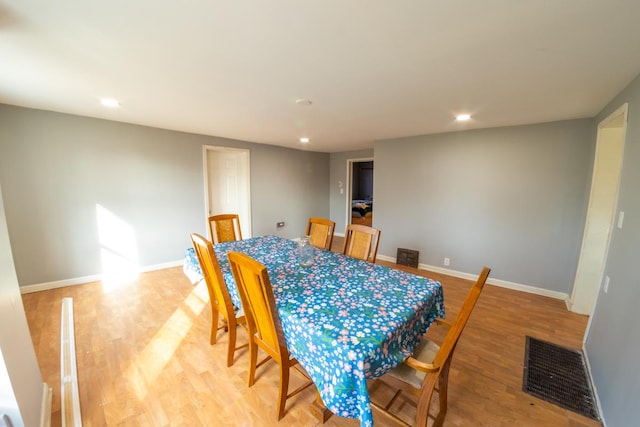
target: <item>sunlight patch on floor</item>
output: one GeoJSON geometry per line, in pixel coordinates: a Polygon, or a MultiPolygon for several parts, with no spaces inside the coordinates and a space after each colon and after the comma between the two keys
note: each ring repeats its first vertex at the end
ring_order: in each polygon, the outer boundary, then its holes
{"type": "Polygon", "coordinates": [[[125,375],[135,392],[138,399],[142,400],[146,397],[148,386],[154,382],[171,359],[202,310],[208,302],[206,285],[201,281],[184,300],[184,305],[177,309],[154,336],[142,352],[135,358],[127,369],[125,375]]]}

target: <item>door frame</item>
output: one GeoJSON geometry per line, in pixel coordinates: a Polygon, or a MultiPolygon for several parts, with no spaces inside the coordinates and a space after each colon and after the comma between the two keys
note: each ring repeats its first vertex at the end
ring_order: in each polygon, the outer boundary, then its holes
{"type": "Polygon", "coordinates": [[[628,116],[628,103],[625,103],[609,115],[599,123],[597,129],[596,146],[587,214],[585,221],[585,225],[579,258],[576,268],[576,274],[574,280],[574,285],[567,305],[570,311],[589,315],[590,317],[585,334],[585,340],[588,335],[593,315],[603,284],[604,268],[607,262],[612,233],[616,221],[620,182],[624,158],[624,152],[626,141],[627,122],[628,116]],[[591,217],[593,213],[592,199],[594,195],[594,182],[599,165],[598,162],[601,161],[599,154],[605,147],[602,145],[606,143],[603,139],[602,130],[621,115],[623,116],[622,131],[622,143],[620,164],[617,173],[616,186],[610,222],[609,232],[606,237],[605,250],[599,265],[597,292],[590,308],[586,310],[577,307],[576,301],[576,297],[578,293],[589,289],[589,283],[593,284],[593,282],[582,280],[578,280],[583,263],[587,262],[587,254],[588,250],[585,243],[590,232],[589,225],[591,217]]]}
{"type": "Polygon", "coordinates": [[[242,232],[243,238],[252,237],[252,230],[251,225],[252,221],[251,214],[251,187],[250,164],[250,149],[234,148],[221,146],[203,145],[203,169],[204,191],[205,230],[208,230],[208,218],[210,215],[209,206],[210,208],[209,191],[210,182],[209,178],[208,157],[209,151],[214,151],[238,154],[244,154],[246,157],[246,187],[245,192],[247,199],[247,213],[248,221],[241,221],[242,232]]]}
{"type": "MultiPolygon", "coordinates": [[[[347,180],[346,203],[345,223],[347,227],[351,222],[351,214],[352,208],[351,204],[353,183],[352,184],[353,176],[353,163],[359,163],[363,162],[374,161],[374,157],[367,157],[361,158],[347,159],[347,174],[346,172],[347,180]]],[[[374,170],[375,168],[375,162],[374,164],[374,170]]]]}

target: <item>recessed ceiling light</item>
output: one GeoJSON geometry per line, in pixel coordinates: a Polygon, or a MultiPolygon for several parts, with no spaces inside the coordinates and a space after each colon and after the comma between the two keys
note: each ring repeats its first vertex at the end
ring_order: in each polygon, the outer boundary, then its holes
{"type": "Polygon", "coordinates": [[[120,105],[119,101],[116,100],[111,98],[103,98],[99,100],[103,106],[111,108],[116,108],[120,107],[120,105]]]}
{"type": "Polygon", "coordinates": [[[466,121],[470,119],[471,118],[470,114],[460,114],[456,116],[456,120],[459,121],[466,121]]]}
{"type": "Polygon", "coordinates": [[[299,105],[308,106],[312,105],[312,101],[311,101],[307,99],[298,99],[294,102],[299,105]]]}
{"type": "Polygon", "coordinates": [[[309,143],[310,141],[311,140],[307,137],[302,137],[301,139],[300,137],[300,142],[303,143],[309,143]]]}

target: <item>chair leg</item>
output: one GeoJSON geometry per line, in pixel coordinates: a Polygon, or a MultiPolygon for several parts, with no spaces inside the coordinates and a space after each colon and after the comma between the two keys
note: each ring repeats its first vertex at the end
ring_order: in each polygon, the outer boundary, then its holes
{"type": "Polygon", "coordinates": [[[446,414],[447,408],[448,377],[449,371],[449,362],[443,368],[442,372],[439,378],[439,391],[438,391],[440,407],[440,411],[439,415],[442,414],[442,418],[446,414]]]}
{"type": "Polygon", "coordinates": [[[286,402],[287,399],[290,370],[289,365],[284,363],[280,363],[280,385],[278,399],[278,422],[282,419],[284,415],[286,402]]]}
{"type": "Polygon", "coordinates": [[[212,305],[212,324],[210,340],[210,344],[212,345],[216,344],[218,327],[219,315],[219,313],[215,305],[212,305]]]}
{"type": "Polygon", "coordinates": [[[427,427],[430,405],[438,375],[432,374],[427,374],[420,390],[420,397],[418,403],[416,418],[416,427],[427,427]]]}
{"type": "Polygon", "coordinates": [[[251,387],[255,382],[255,373],[257,365],[257,345],[252,337],[250,337],[249,346],[249,365],[248,382],[248,386],[251,387]]]}
{"type": "Polygon", "coordinates": [[[234,353],[236,345],[236,334],[237,330],[235,322],[229,322],[229,332],[228,330],[229,338],[228,348],[227,363],[227,367],[232,366],[234,361],[234,353]]]}

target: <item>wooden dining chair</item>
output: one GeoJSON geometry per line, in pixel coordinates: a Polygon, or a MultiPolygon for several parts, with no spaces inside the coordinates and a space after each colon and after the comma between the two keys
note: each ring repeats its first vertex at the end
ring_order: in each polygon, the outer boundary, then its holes
{"type": "Polygon", "coordinates": [[[432,398],[434,390],[438,392],[439,402],[439,412],[434,417],[434,426],[440,426],[444,421],[447,409],[447,399],[448,377],[451,361],[458,341],[485,284],[491,269],[484,266],[475,284],[468,293],[462,306],[454,322],[450,323],[440,318],[435,319],[436,324],[446,327],[448,331],[440,345],[428,339],[423,337],[412,355],[402,364],[394,368],[378,380],[397,388],[396,393],[386,405],[382,406],[372,402],[372,406],[399,423],[406,426],[410,425],[388,410],[403,391],[407,391],[418,397],[418,404],[415,425],[421,427],[426,427],[432,398]]]}
{"type": "Polygon", "coordinates": [[[342,254],[372,262],[375,262],[376,258],[381,231],[375,228],[360,224],[349,224],[346,229],[342,254]]]}
{"type": "Polygon", "coordinates": [[[277,407],[277,419],[281,420],[284,414],[286,399],[297,394],[313,383],[303,370],[298,370],[308,381],[289,394],[288,391],[290,368],[295,366],[299,368],[297,360],[291,357],[287,347],[267,270],[265,266],[247,255],[237,252],[229,252],[228,256],[231,267],[246,315],[249,334],[249,351],[250,355],[248,381],[249,387],[253,386],[255,379],[255,372],[257,368],[270,359],[276,360],[280,369],[280,383],[277,407]],[[257,358],[258,346],[266,353],[267,357],[257,364],[257,358]]]}
{"type": "Polygon", "coordinates": [[[238,309],[233,306],[229,293],[225,284],[215,252],[212,243],[203,236],[196,233],[192,233],[191,238],[201,269],[204,280],[207,287],[211,305],[212,323],[210,338],[210,345],[216,344],[218,330],[223,329],[229,333],[229,339],[227,357],[227,366],[231,366],[234,361],[234,356],[235,350],[249,346],[246,344],[236,347],[236,331],[238,325],[246,327],[246,321],[243,311],[238,309]],[[218,328],[219,318],[221,314],[224,320],[222,325],[218,328]]]}
{"type": "Polygon", "coordinates": [[[313,246],[327,250],[331,250],[335,226],[335,222],[328,219],[316,217],[309,218],[305,234],[310,237],[310,241],[313,246]]]}
{"type": "Polygon", "coordinates": [[[241,230],[240,226],[239,217],[237,214],[221,214],[208,217],[210,236],[213,243],[218,243],[231,241],[242,240],[241,230]]]}

